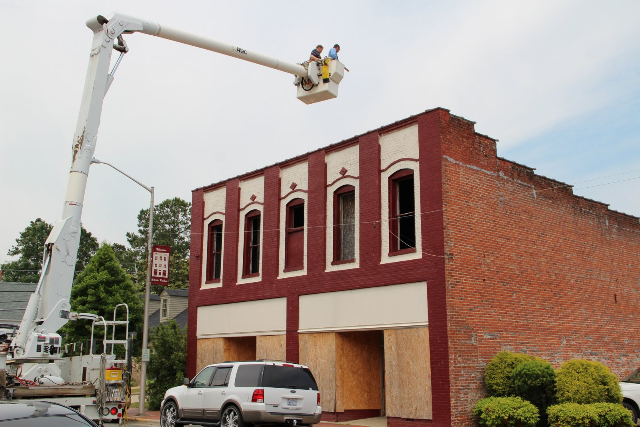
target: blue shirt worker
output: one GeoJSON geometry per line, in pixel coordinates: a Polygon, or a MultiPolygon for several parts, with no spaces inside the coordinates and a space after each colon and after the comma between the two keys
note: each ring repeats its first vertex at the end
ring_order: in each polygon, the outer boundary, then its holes
{"type": "MultiPolygon", "coordinates": [[[[338,55],[337,55],[340,50],[340,48],[339,44],[335,44],[329,51],[328,55],[330,59],[338,60],[338,55]]],[[[349,71],[349,70],[346,66],[345,69],[348,73],[349,71]]]]}
{"type": "Polygon", "coordinates": [[[310,62],[314,61],[318,61],[321,60],[321,54],[323,50],[323,46],[321,45],[317,45],[316,48],[311,51],[309,60],[310,62]]]}

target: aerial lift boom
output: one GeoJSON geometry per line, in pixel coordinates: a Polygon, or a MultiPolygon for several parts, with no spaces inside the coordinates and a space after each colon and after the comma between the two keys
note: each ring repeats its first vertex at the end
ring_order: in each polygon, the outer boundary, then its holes
{"type": "Polygon", "coordinates": [[[88,68],[77,126],[72,145],[72,162],[62,216],[55,224],[45,244],[43,270],[37,290],[30,299],[21,324],[10,346],[10,353],[13,360],[36,361],[50,360],[60,353],[60,337],[56,332],[70,319],[77,319],[77,314],[71,312],[69,300],[80,237],[81,217],[89,169],[94,154],[104,97],[113,81],[115,72],[123,55],[129,50],[122,35],[139,32],[213,51],[278,70],[294,75],[299,99],[308,104],[337,97],[337,86],[344,75],[344,66],[338,61],[326,61],[321,64],[313,63],[304,65],[286,62],[242,48],[148,21],[116,13],[107,19],[100,15],[87,21],[87,25],[94,33],[88,68]],[[120,51],[120,56],[110,72],[111,57],[114,50],[120,51]],[[322,65],[329,68],[330,79],[323,79],[322,65]],[[45,353],[44,346],[36,346],[37,339],[44,340],[49,344],[45,353]]]}

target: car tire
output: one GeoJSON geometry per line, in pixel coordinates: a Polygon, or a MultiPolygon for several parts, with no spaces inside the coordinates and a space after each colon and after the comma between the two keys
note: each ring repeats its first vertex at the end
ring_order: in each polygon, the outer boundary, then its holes
{"type": "Polygon", "coordinates": [[[638,416],[638,412],[633,405],[630,404],[626,402],[623,402],[623,406],[630,411],[631,411],[632,415],[632,419],[635,426],[637,424],[638,416]]]}
{"type": "Polygon", "coordinates": [[[222,415],[220,427],[247,427],[247,424],[243,420],[241,412],[235,405],[230,405],[225,408],[222,415]]]}
{"type": "Polygon", "coordinates": [[[160,423],[161,427],[176,427],[180,425],[177,423],[178,415],[178,411],[176,403],[172,401],[168,401],[162,408],[161,412],[160,423]]]}

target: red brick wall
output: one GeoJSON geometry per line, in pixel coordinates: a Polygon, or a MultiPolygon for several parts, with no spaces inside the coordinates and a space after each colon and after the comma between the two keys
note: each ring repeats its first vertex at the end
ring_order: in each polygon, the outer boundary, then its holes
{"type": "Polygon", "coordinates": [[[486,363],[500,350],[530,353],[547,359],[556,367],[566,360],[578,358],[600,361],[621,377],[640,367],[640,343],[634,337],[640,333],[638,289],[640,278],[640,229],[638,219],[607,210],[606,205],[574,196],[569,188],[555,181],[535,175],[532,169],[495,157],[495,142],[486,136],[474,134],[472,122],[446,114],[443,123],[443,152],[444,224],[449,351],[453,425],[475,425],[470,419],[473,406],[486,392],[483,385],[483,373],[486,363]]]}

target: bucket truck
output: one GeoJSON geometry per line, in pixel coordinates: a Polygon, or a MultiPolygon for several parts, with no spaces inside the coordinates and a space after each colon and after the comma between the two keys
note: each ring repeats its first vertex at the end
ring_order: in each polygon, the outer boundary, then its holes
{"type": "Polygon", "coordinates": [[[117,13],[106,18],[101,15],[90,19],[85,23],[93,32],[93,40],[77,126],[72,145],[71,165],[62,218],[56,222],[44,245],[42,273],[35,291],[31,296],[19,327],[10,330],[4,345],[0,342],[0,398],[34,398],[57,401],[81,410],[95,420],[121,419],[127,404],[127,394],[120,366],[126,361],[117,358],[115,348],[120,345],[126,345],[126,341],[116,339],[116,328],[122,328],[128,337],[128,309],[125,304],[115,308],[113,319],[105,319],[92,314],[71,311],[70,296],[79,244],[83,203],[89,170],[95,149],[104,97],[114,80],[114,75],[125,53],[129,51],[123,36],[134,33],[142,33],[223,54],[285,72],[293,75],[298,99],[309,104],[337,97],[339,84],[344,75],[344,67],[339,61],[327,59],[317,62],[299,64],[284,62],[242,47],[220,42],[156,23],[117,13]],[[92,321],[92,340],[95,327],[103,334],[103,353],[94,355],[93,347],[88,355],[62,358],[62,339],[57,331],[69,321],[92,321]],[[120,53],[110,72],[113,50],[120,53]]]}

